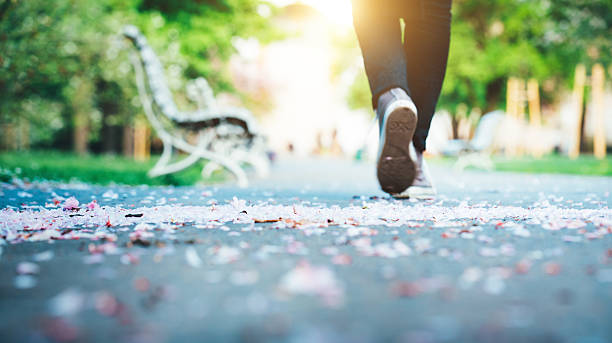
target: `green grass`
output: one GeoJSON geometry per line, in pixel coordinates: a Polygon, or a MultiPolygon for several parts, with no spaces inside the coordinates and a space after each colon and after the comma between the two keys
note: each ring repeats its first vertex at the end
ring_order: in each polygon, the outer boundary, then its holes
{"type": "MultiPolygon", "coordinates": [[[[92,155],[80,157],[70,153],[54,151],[32,151],[30,152],[6,152],[0,153],[0,181],[9,181],[13,176],[30,180],[76,181],[105,185],[113,183],[119,184],[136,185],[144,184],[151,185],[192,185],[198,183],[216,183],[224,180],[227,174],[220,172],[215,173],[210,179],[203,179],[200,173],[205,162],[200,162],[184,171],[155,178],[148,178],[147,173],[157,160],[157,156],[146,162],[138,162],[123,157],[102,155],[92,155]]],[[[612,176],[612,166],[611,159],[598,160],[591,156],[582,156],[576,160],[572,160],[564,156],[550,155],[539,159],[528,157],[517,158],[511,159],[499,156],[493,157],[496,170],[503,171],[538,173],[555,173],[612,176]]],[[[457,159],[451,158],[435,158],[430,162],[446,167],[451,167],[457,159]]]]}
{"type": "MultiPolygon", "coordinates": [[[[535,173],[570,174],[587,175],[612,176],[612,165],[610,156],[603,160],[599,160],[590,155],[584,155],[575,160],[570,159],[566,156],[558,155],[548,155],[538,159],[531,157],[523,157],[509,158],[502,156],[493,156],[492,159],[495,166],[495,170],[500,171],[535,173]]],[[[441,167],[452,167],[456,162],[458,158],[450,157],[435,157],[428,160],[441,167]]],[[[473,167],[468,167],[468,169],[476,169],[473,167]]]]}
{"type": "Polygon", "coordinates": [[[612,176],[612,165],[610,157],[600,160],[592,156],[582,156],[574,160],[565,156],[555,155],[551,155],[538,159],[527,157],[510,159],[502,157],[496,157],[493,159],[496,170],[503,171],[528,172],[533,173],[553,173],[568,174],[593,175],[612,176]]]}
{"type": "Polygon", "coordinates": [[[77,181],[105,185],[113,183],[131,185],[145,184],[150,185],[192,185],[198,183],[213,183],[222,181],[224,177],[224,172],[215,172],[210,179],[202,179],[201,172],[204,162],[200,162],[181,172],[149,179],[147,174],[159,157],[152,157],[150,161],[144,162],[138,162],[124,157],[105,155],[92,155],[81,157],[70,153],[54,151],[30,151],[28,152],[6,152],[0,153],[0,181],[9,181],[13,176],[30,180],[77,181]]]}

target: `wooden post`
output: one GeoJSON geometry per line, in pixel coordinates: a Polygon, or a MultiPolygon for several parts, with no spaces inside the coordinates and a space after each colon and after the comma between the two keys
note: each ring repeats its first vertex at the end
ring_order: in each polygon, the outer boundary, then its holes
{"type": "Polygon", "coordinates": [[[524,97],[523,92],[525,92],[520,89],[522,84],[524,89],[523,81],[517,78],[512,77],[508,79],[507,94],[507,114],[512,118],[518,119],[521,118],[521,115],[524,115],[524,108],[522,104],[523,98],[524,97]]]}
{"type": "Polygon", "coordinates": [[[527,84],[527,97],[529,105],[529,116],[530,124],[536,126],[541,126],[541,114],[540,103],[539,86],[538,81],[534,79],[530,79],[527,84]]]}
{"type": "Polygon", "coordinates": [[[146,161],[149,157],[150,144],[148,137],[148,128],[145,123],[141,120],[136,120],[135,124],[134,133],[134,158],[138,161],[146,161]]]}
{"type": "Polygon", "coordinates": [[[592,74],[591,78],[592,84],[592,93],[594,124],[594,156],[599,159],[604,159],[606,155],[606,146],[604,108],[604,93],[605,71],[601,64],[595,64],[592,69],[592,74]]]}
{"type": "MultiPolygon", "coordinates": [[[[507,122],[512,126],[518,116],[517,95],[517,86],[518,80],[513,77],[509,77],[507,84],[507,107],[506,112],[509,119],[507,122]]],[[[513,130],[509,130],[511,131],[504,133],[508,136],[504,138],[505,144],[504,151],[506,156],[514,156],[516,153],[516,144],[512,141],[513,137],[507,135],[512,135],[513,130]]]]}
{"type": "Polygon", "coordinates": [[[519,122],[523,121],[525,117],[525,111],[526,89],[526,84],[525,80],[521,79],[517,79],[515,84],[516,90],[515,89],[517,111],[516,115],[519,122]]]}
{"type": "Polygon", "coordinates": [[[526,89],[526,83],[524,79],[517,78],[513,78],[512,86],[513,90],[512,91],[513,112],[514,125],[515,127],[513,132],[514,136],[511,138],[515,141],[508,141],[511,146],[509,150],[510,155],[519,156],[524,155],[524,144],[522,144],[522,135],[523,131],[519,128],[525,123],[525,111],[526,89]]]}
{"type": "Polygon", "coordinates": [[[84,113],[80,112],[74,115],[74,130],[73,134],[74,144],[74,149],[77,154],[82,156],[87,154],[88,150],[89,130],[87,117],[84,113]]]}
{"type": "Polygon", "coordinates": [[[92,100],[94,92],[94,88],[91,81],[84,77],[78,77],[74,80],[73,91],[71,98],[73,113],[73,121],[74,125],[73,138],[74,151],[79,155],[83,155],[87,154],[90,129],[89,124],[89,117],[93,107],[92,100]]]}
{"type": "Polygon", "coordinates": [[[575,132],[569,151],[570,158],[574,159],[578,157],[580,153],[580,147],[582,132],[583,105],[584,97],[584,89],[586,81],[586,69],[584,65],[578,65],[575,70],[574,87],[573,94],[575,117],[575,132]]]}
{"type": "Polygon", "coordinates": [[[23,118],[22,117],[19,121],[19,133],[18,149],[24,151],[25,151],[29,150],[30,142],[29,138],[30,128],[29,121],[23,118]]]}
{"type": "Polygon", "coordinates": [[[512,77],[510,77],[507,82],[507,96],[506,113],[509,117],[513,118],[515,117],[514,94],[514,88],[515,90],[514,83],[515,79],[512,77]]]}
{"type": "Polygon", "coordinates": [[[150,129],[148,125],[145,125],[145,143],[144,156],[145,160],[149,160],[150,159],[151,147],[151,133],[150,129]]]}
{"type": "Polygon", "coordinates": [[[134,141],[133,134],[134,134],[132,126],[130,124],[126,124],[123,128],[123,134],[122,147],[123,155],[126,157],[133,157],[133,153],[134,141]]]}
{"type": "MultiPolygon", "coordinates": [[[[529,123],[536,131],[541,125],[541,110],[540,105],[539,84],[537,80],[532,78],[527,83],[527,89],[526,98],[528,102],[529,119],[529,123]]],[[[537,135],[533,137],[534,141],[530,142],[529,146],[530,154],[536,158],[541,158],[543,154],[541,138],[537,135]]]]}

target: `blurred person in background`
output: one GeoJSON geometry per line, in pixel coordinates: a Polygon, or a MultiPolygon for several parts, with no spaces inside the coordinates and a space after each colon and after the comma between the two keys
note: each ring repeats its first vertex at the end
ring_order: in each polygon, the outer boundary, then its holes
{"type": "Polygon", "coordinates": [[[372,104],[378,118],[380,137],[377,161],[377,176],[382,190],[397,198],[414,197],[431,197],[436,193],[422,156],[426,148],[425,143],[445,75],[450,39],[451,11],[451,0],[352,0],[354,25],[362,53],[372,96],[372,104]],[[404,23],[404,29],[402,33],[401,19],[404,23]]]}

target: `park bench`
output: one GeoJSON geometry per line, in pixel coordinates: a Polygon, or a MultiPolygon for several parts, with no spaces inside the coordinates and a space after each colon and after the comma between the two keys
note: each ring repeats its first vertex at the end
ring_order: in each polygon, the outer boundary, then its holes
{"type": "Polygon", "coordinates": [[[243,108],[218,105],[208,82],[202,77],[188,83],[186,89],[188,98],[197,104],[197,111],[182,111],[178,109],[164,76],[163,66],[143,35],[136,26],[126,26],[122,33],[136,47],[129,57],[135,71],[137,87],[141,103],[146,117],[163,144],[163,151],[159,160],[149,172],[151,178],[180,171],[192,165],[201,159],[209,161],[202,170],[203,176],[209,176],[216,169],[225,168],[235,175],[238,185],[244,187],[248,185],[248,179],[243,166],[252,166],[258,175],[263,176],[268,173],[269,159],[266,150],[265,138],[259,133],[255,119],[249,111],[243,108]],[[177,161],[173,160],[173,152],[182,152],[183,156],[177,161]]]}

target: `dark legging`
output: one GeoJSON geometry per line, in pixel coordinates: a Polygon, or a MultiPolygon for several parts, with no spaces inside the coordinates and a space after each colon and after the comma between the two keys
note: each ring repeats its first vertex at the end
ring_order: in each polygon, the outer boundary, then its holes
{"type": "Polygon", "coordinates": [[[416,104],[418,112],[418,123],[413,140],[416,150],[425,151],[425,143],[444,79],[450,39],[451,7],[451,0],[353,0],[353,9],[354,25],[360,45],[371,90],[374,108],[376,108],[378,97],[387,90],[398,87],[404,89],[416,104]],[[400,17],[405,20],[404,43],[401,36],[400,17]]]}

